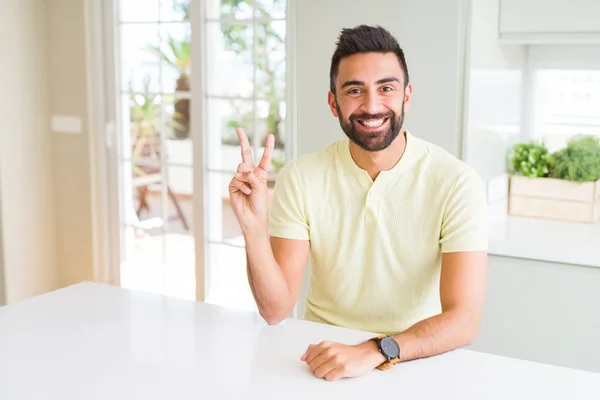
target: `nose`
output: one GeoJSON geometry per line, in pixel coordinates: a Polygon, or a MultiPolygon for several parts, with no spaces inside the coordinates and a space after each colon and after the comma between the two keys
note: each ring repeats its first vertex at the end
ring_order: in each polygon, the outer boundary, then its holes
{"type": "Polygon", "coordinates": [[[376,92],[368,91],[364,97],[364,101],[362,107],[364,112],[371,114],[378,114],[381,110],[381,103],[379,97],[376,92]]]}

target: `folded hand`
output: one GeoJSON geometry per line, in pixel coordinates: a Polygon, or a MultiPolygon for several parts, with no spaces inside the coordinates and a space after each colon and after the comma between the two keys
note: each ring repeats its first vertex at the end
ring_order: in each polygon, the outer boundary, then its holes
{"type": "Polygon", "coordinates": [[[317,377],[332,381],[343,378],[349,378],[361,376],[370,372],[379,365],[386,361],[385,357],[378,351],[377,344],[373,341],[369,341],[358,345],[348,345],[332,342],[323,342],[317,345],[310,345],[304,354],[302,355],[301,360],[307,363],[312,373],[317,377]]]}

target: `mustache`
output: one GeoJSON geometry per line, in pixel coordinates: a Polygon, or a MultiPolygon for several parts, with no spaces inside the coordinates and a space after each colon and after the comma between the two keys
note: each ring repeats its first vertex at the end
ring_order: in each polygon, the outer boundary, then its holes
{"type": "Polygon", "coordinates": [[[388,113],[370,114],[366,113],[360,114],[352,114],[349,118],[350,121],[364,120],[373,119],[379,119],[392,118],[394,115],[393,111],[388,113]]]}

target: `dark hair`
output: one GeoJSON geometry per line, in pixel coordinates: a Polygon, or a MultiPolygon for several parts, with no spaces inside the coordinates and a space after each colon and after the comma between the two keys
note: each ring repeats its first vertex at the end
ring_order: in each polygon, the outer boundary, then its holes
{"type": "Polygon", "coordinates": [[[400,47],[395,37],[388,31],[380,26],[375,26],[362,25],[352,28],[346,28],[341,31],[336,44],[336,49],[332,57],[330,71],[330,89],[335,95],[335,81],[337,77],[340,62],[344,58],[355,54],[376,52],[377,53],[394,53],[397,57],[404,74],[405,81],[404,83],[405,87],[409,81],[409,75],[403,50],[400,47]]]}

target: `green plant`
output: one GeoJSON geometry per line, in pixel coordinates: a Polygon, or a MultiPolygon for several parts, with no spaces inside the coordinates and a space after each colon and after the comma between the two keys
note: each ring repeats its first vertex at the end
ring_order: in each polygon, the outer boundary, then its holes
{"type": "MultiPolygon", "coordinates": [[[[257,123],[265,125],[266,133],[275,135],[275,148],[284,148],[284,143],[280,125],[282,121],[280,113],[280,95],[277,90],[279,86],[283,86],[282,77],[277,75],[285,66],[285,57],[279,60],[271,55],[278,50],[285,48],[285,37],[279,34],[272,23],[261,22],[257,24],[255,32],[251,26],[243,24],[221,24],[221,31],[225,40],[225,45],[227,49],[234,52],[238,57],[247,58],[245,62],[255,64],[257,71],[257,83],[254,94],[259,97],[268,99],[268,114],[264,122],[261,117],[257,123]]],[[[176,88],[176,92],[186,92],[190,90],[189,68],[190,64],[190,38],[188,33],[183,41],[175,40],[169,36],[165,46],[147,48],[152,52],[159,55],[162,60],[180,73],[176,88]]],[[[234,15],[254,7],[258,18],[269,17],[269,11],[263,3],[250,0],[220,0],[221,15],[234,15]]],[[[173,117],[173,133],[176,138],[184,139],[189,136],[190,117],[189,100],[185,99],[177,99],[175,103],[175,113],[173,117]]],[[[172,9],[181,16],[182,20],[189,20],[189,0],[174,0],[172,9]]],[[[240,116],[242,120],[254,120],[254,114],[240,116]]],[[[283,0],[271,0],[273,6],[285,4],[283,0]]],[[[225,136],[222,140],[225,145],[231,139],[225,136]]]]}
{"type": "MultiPolygon", "coordinates": [[[[143,80],[142,85],[142,92],[137,94],[131,94],[129,97],[130,102],[129,106],[131,129],[132,157],[151,157],[156,156],[158,147],[158,135],[159,115],[160,109],[156,99],[157,95],[149,92],[150,81],[150,77],[146,76],[143,80]]],[[[130,82],[129,87],[130,92],[134,92],[130,82]]]]}
{"type": "MultiPolygon", "coordinates": [[[[282,60],[273,55],[285,48],[285,37],[277,32],[276,23],[261,22],[256,25],[255,31],[250,25],[221,24],[221,31],[225,40],[225,48],[233,52],[246,63],[255,65],[257,70],[256,79],[255,96],[268,100],[268,114],[265,118],[259,117],[257,130],[261,131],[266,128],[266,134],[273,134],[275,138],[275,148],[284,148],[284,140],[281,127],[282,117],[280,111],[281,94],[277,90],[284,85],[283,76],[278,76],[285,67],[285,56],[282,60]]],[[[221,0],[221,15],[234,15],[254,7],[258,18],[264,18],[269,17],[269,11],[262,2],[254,2],[250,0],[221,0]]],[[[285,4],[283,0],[271,0],[272,6],[285,4]]],[[[254,116],[250,113],[240,118],[253,120],[254,116]]]]}
{"type": "MultiPolygon", "coordinates": [[[[161,60],[180,73],[176,83],[175,91],[181,93],[190,91],[190,70],[191,64],[190,37],[188,32],[183,40],[178,40],[169,35],[164,46],[148,46],[147,50],[159,56],[161,60]]],[[[172,139],[185,139],[189,137],[190,123],[190,103],[189,99],[177,99],[174,103],[174,113],[171,124],[172,130],[172,139]]]]}
{"type": "Polygon", "coordinates": [[[537,178],[547,176],[550,170],[549,161],[549,151],[543,143],[531,142],[526,143],[518,143],[513,146],[511,160],[512,165],[514,172],[518,173],[530,178],[537,178]]]}
{"type": "Polygon", "coordinates": [[[594,181],[600,179],[600,138],[596,136],[584,135],[578,135],[569,141],[566,147],[552,154],[550,158],[550,177],[578,182],[594,181]]]}

